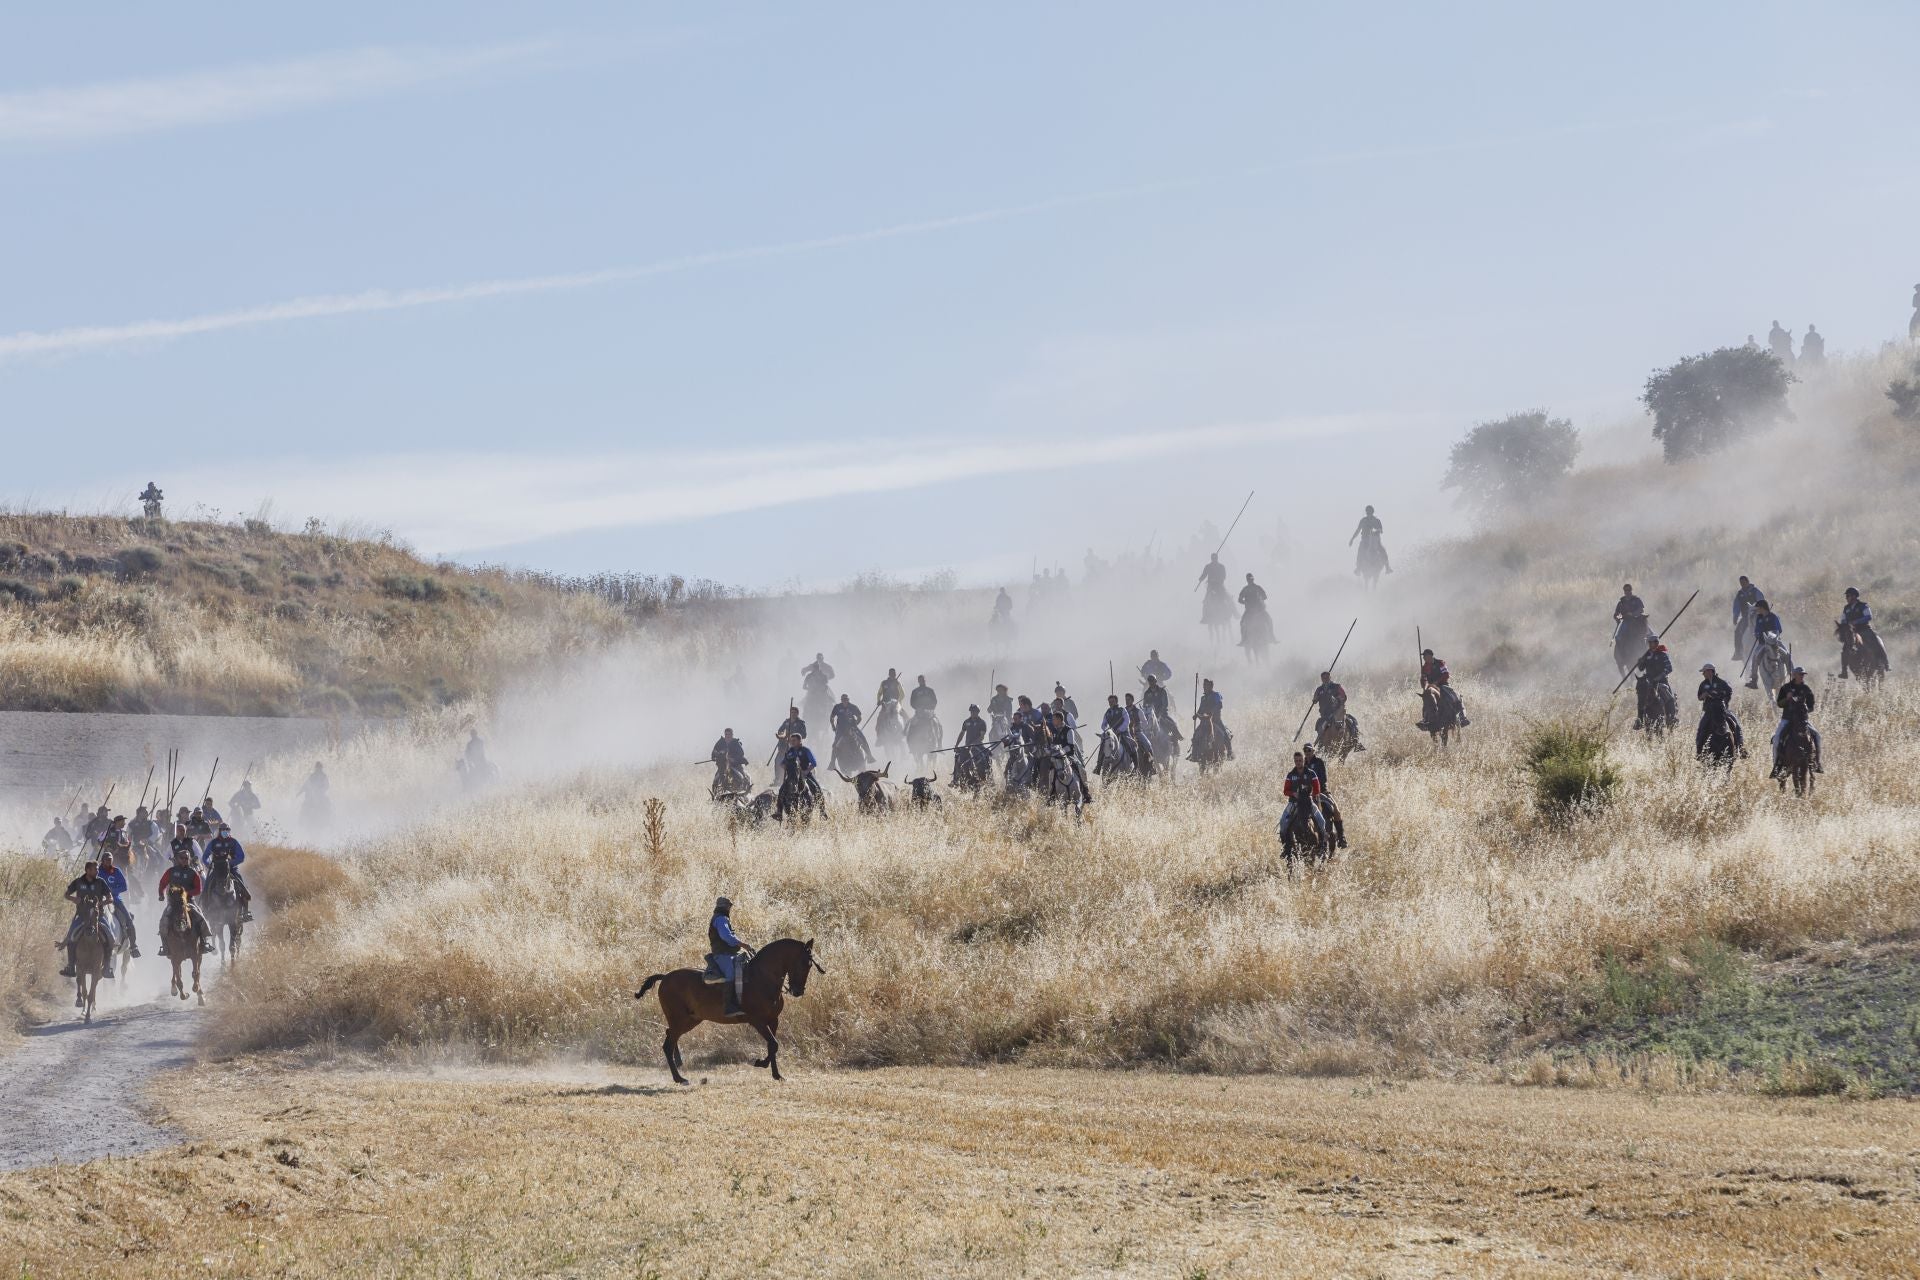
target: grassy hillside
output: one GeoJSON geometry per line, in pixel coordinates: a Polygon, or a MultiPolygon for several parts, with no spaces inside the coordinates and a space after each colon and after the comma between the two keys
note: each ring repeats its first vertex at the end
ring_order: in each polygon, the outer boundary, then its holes
{"type": "Polygon", "coordinates": [[[598,647],[624,630],[628,611],[595,592],[501,571],[430,564],[390,541],[280,532],[257,520],[236,524],[17,514],[0,516],[0,709],[155,711],[239,714],[393,715],[486,692],[531,662],[598,647]]]}

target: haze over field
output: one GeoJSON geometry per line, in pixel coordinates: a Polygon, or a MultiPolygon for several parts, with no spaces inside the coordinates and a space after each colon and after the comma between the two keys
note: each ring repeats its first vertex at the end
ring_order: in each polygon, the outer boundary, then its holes
{"type": "Polygon", "coordinates": [[[1902,165],[1918,16],[1905,6],[1747,4],[1580,11],[1388,4],[1358,16],[1249,5],[1192,18],[1147,5],[807,13],[761,4],[694,16],[591,5],[518,6],[237,13],[211,31],[136,5],[10,17],[0,49],[0,154],[26,199],[0,207],[0,243],[14,245],[0,302],[0,413],[13,445],[0,499],[18,505],[120,510],[149,478],[168,488],[177,516],[199,510],[388,527],[427,553],[564,570],[647,568],[759,587],[949,569],[980,585],[1160,540],[1169,549],[1260,485],[1252,530],[1286,526],[1304,555],[1332,562],[1361,501],[1379,504],[1400,547],[1459,526],[1433,490],[1448,444],[1473,421],[1543,404],[1587,427],[1622,417],[1653,367],[1783,324],[1821,323],[1835,351],[1872,349],[1904,324],[1920,181],[1902,165]]]}

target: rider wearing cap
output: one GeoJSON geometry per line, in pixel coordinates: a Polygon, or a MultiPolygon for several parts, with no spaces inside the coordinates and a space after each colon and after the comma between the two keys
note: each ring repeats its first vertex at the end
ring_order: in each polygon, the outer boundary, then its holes
{"type": "Polygon", "coordinates": [[[706,957],[707,971],[721,978],[725,984],[726,996],[725,1016],[737,1016],[741,1011],[740,998],[743,991],[746,961],[751,959],[753,950],[738,937],[731,924],[730,915],[733,904],[729,898],[722,896],[716,899],[714,911],[709,923],[709,953],[706,957]]]}
{"type": "MultiPolygon", "coordinates": [[[[1873,617],[1871,607],[1861,596],[1858,588],[1848,587],[1844,593],[1846,602],[1840,619],[1841,624],[1856,631],[1864,645],[1877,657],[1880,667],[1884,670],[1890,670],[1890,662],[1883,643],[1872,625],[1873,617]]],[[[1847,678],[1846,667],[1843,663],[1841,678],[1847,678]]]]}
{"type": "Polygon", "coordinates": [[[246,856],[244,849],[232,835],[230,825],[222,820],[217,826],[217,836],[206,844],[201,857],[202,865],[211,870],[216,854],[225,854],[229,859],[229,870],[240,902],[242,923],[251,922],[253,918],[250,910],[251,894],[240,872],[240,867],[246,856]]]}
{"type": "Polygon", "coordinates": [[[1703,714],[1696,732],[1696,754],[1704,752],[1709,734],[1706,711],[1717,703],[1727,724],[1736,751],[1744,753],[1744,737],[1741,724],[1731,708],[1733,691],[1729,683],[1719,676],[1714,665],[1709,662],[1699,668],[1702,678],[1697,690],[1697,700],[1703,705],[1703,714]]]}
{"type": "MultiPolygon", "coordinates": [[[[1660,685],[1668,682],[1674,666],[1669,653],[1658,635],[1654,634],[1647,637],[1646,649],[1634,667],[1637,689],[1644,695],[1660,685]]],[[[1638,730],[1644,726],[1647,697],[1643,696],[1639,700],[1641,714],[1637,716],[1633,727],[1638,730]]]]}
{"type": "Polygon", "coordinates": [[[1781,739],[1791,724],[1806,723],[1814,748],[1813,772],[1824,772],[1822,760],[1821,741],[1818,731],[1811,726],[1810,719],[1816,700],[1813,688],[1805,683],[1805,667],[1795,666],[1792,670],[1788,682],[1782,685],[1776,695],[1776,703],[1783,713],[1771,739],[1773,762],[1770,777],[1776,778],[1781,775],[1779,752],[1781,739]]]}

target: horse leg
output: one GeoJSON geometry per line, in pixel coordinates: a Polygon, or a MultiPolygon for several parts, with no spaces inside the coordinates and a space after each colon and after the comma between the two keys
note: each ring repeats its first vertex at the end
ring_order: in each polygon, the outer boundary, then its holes
{"type": "Polygon", "coordinates": [[[768,1068],[774,1080],[778,1081],[782,1079],[777,1063],[778,1043],[774,1032],[777,1027],[777,1018],[771,1018],[764,1022],[757,1022],[751,1025],[763,1036],[767,1046],[767,1054],[764,1059],[756,1060],[753,1065],[768,1068]]]}
{"type": "Polygon", "coordinates": [[[680,1060],[677,1042],[679,1038],[679,1032],[670,1027],[662,1043],[663,1054],[672,1079],[676,1084],[685,1085],[689,1083],[680,1072],[679,1065],[680,1060]]]}
{"type": "Polygon", "coordinates": [[[197,951],[193,958],[193,993],[197,1000],[197,1005],[204,1006],[205,1002],[201,979],[201,960],[197,951]]]}

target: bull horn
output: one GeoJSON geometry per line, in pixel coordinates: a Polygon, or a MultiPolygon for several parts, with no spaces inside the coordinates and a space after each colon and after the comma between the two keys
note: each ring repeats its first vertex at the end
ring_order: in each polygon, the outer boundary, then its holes
{"type": "Polygon", "coordinates": [[[854,780],[847,777],[842,772],[838,770],[837,766],[832,766],[835,773],[840,777],[842,781],[852,784],[854,780]]]}
{"type": "Polygon", "coordinates": [[[885,777],[889,776],[891,764],[890,759],[884,768],[883,766],[880,776],[885,777]]]}

